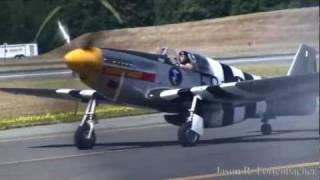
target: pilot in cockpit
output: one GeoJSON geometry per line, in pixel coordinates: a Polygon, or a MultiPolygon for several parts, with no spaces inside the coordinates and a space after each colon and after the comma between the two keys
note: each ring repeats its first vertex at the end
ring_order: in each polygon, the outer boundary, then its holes
{"type": "Polygon", "coordinates": [[[188,53],[184,51],[180,51],[179,54],[179,58],[178,60],[179,66],[183,68],[192,70],[193,69],[193,65],[192,65],[190,60],[187,54],[188,53]]]}

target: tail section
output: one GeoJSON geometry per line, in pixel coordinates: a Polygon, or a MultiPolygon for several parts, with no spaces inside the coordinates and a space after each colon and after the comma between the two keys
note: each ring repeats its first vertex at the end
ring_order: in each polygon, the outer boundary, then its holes
{"type": "Polygon", "coordinates": [[[314,73],[316,70],[316,51],[315,49],[304,44],[301,44],[295,56],[287,74],[289,76],[300,75],[314,73]]]}

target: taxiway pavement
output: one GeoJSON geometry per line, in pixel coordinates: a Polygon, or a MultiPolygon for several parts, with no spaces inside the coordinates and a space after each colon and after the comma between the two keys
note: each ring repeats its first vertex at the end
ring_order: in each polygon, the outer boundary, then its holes
{"type": "Polygon", "coordinates": [[[157,114],[101,120],[97,127],[97,145],[91,150],[78,150],[73,145],[72,131],[77,127],[77,123],[33,127],[1,131],[0,142],[0,179],[7,180],[54,180],[123,179],[168,179],[172,178],[195,179],[308,179],[318,179],[320,162],[319,141],[319,117],[318,112],[309,116],[278,118],[270,121],[274,130],[273,135],[263,136],[259,131],[261,123],[259,119],[251,119],[235,125],[223,128],[207,129],[198,146],[186,148],[181,147],[176,141],[177,127],[166,124],[162,118],[162,114],[157,114]]]}

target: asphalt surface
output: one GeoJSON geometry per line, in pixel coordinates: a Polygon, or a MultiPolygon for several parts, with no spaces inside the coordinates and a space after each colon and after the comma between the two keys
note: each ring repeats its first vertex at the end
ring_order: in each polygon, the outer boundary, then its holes
{"type": "Polygon", "coordinates": [[[235,125],[223,128],[207,129],[198,146],[187,148],[181,147],[176,141],[177,127],[166,124],[162,118],[162,114],[140,116],[105,120],[98,124],[97,134],[98,138],[96,147],[91,150],[77,150],[73,145],[71,130],[76,128],[77,124],[63,124],[17,129],[2,131],[0,138],[0,180],[42,180],[47,179],[51,180],[60,179],[88,180],[101,179],[158,179],[179,178],[190,179],[319,179],[320,154],[319,149],[319,117],[318,112],[309,116],[278,118],[270,121],[274,130],[273,134],[268,136],[261,135],[259,131],[261,123],[259,119],[251,119],[235,125]]]}
{"type": "Polygon", "coordinates": [[[224,59],[217,59],[221,62],[225,64],[232,65],[251,64],[291,64],[292,60],[293,62],[294,55],[288,55],[284,56],[280,55],[275,55],[277,56],[273,56],[255,57],[243,57],[224,59]]]}
{"type": "Polygon", "coordinates": [[[24,71],[12,73],[1,73],[0,76],[0,80],[20,79],[30,78],[41,77],[63,77],[72,75],[72,71],[67,69],[62,69],[60,70],[42,70],[28,71],[24,71]]]}

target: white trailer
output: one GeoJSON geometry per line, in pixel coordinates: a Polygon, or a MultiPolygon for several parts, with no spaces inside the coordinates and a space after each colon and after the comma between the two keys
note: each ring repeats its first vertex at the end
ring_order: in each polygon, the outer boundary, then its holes
{"type": "Polygon", "coordinates": [[[6,44],[0,45],[0,58],[12,58],[19,59],[24,57],[37,56],[38,54],[38,47],[36,43],[24,44],[8,44],[4,43],[6,44]]]}

